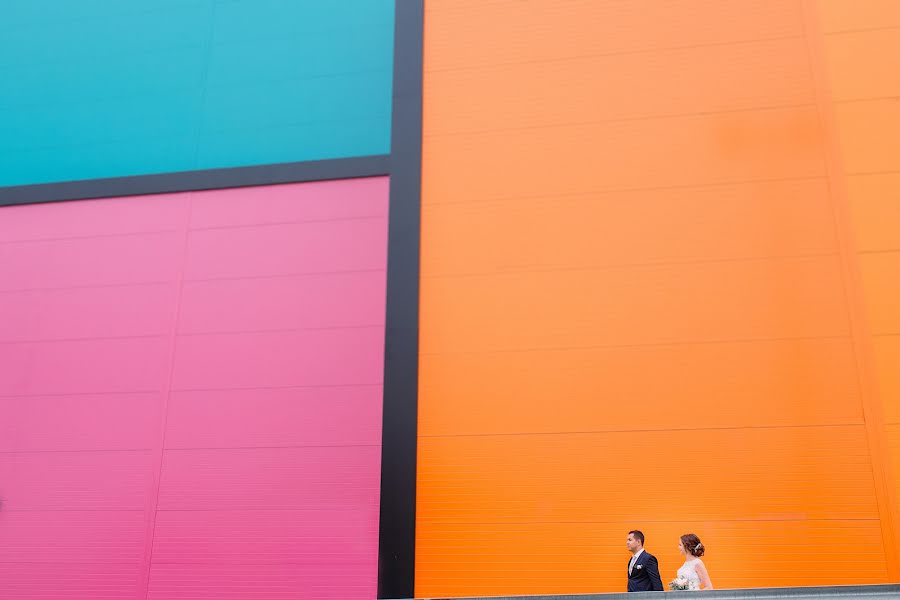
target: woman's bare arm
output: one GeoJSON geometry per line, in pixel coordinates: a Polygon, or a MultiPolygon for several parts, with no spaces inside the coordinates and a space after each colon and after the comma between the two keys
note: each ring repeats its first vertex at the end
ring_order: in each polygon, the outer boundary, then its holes
{"type": "Polygon", "coordinates": [[[713,585],[710,579],[707,569],[702,561],[697,561],[695,564],[695,570],[701,581],[702,589],[707,590],[713,589],[713,585]]]}

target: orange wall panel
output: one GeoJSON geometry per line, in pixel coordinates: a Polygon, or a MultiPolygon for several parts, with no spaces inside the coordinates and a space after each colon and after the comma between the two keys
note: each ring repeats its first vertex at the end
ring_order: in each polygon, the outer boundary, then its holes
{"type": "MultiPolygon", "coordinates": [[[[803,18],[799,3],[779,0],[676,0],[656,3],[585,0],[523,2],[519,0],[426,0],[425,43],[425,72],[441,72],[517,62],[548,61],[576,57],[663,49],[668,50],[692,46],[716,46],[730,43],[803,36],[803,18]]],[[[426,84],[426,94],[431,83],[430,79],[426,84]]]]}
{"type": "Polygon", "coordinates": [[[826,69],[833,101],[843,101],[876,98],[900,95],[900,39],[895,28],[880,28],[875,30],[854,31],[831,34],[824,37],[826,69]]]}
{"type": "Polygon", "coordinates": [[[840,137],[844,163],[847,174],[900,172],[900,102],[892,98],[836,103],[834,108],[840,137]]]}
{"type": "MultiPolygon", "coordinates": [[[[422,398],[419,414],[419,429],[421,436],[435,436],[628,430],[639,424],[643,430],[664,430],[684,420],[684,404],[658,401],[662,398],[690,399],[693,426],[712,428],[861,424],[863,419],[850,339],[838,338],[658,345],[603,348],[563,349],[558,348],[488,353],[472,352],[426,355],[421,357],[422,398]],[[652,408],[635,415],[635,406],[652,408]],[[554,410],[541,409],[549,402],[554,410]]],[[[893,372],[900,374],[900,361],[893,372]]]]}
{"type": "MultiPolygon", "coordinates": [[[[421,520],[432,522],[502,523],[515,522],[585,522],[726,521],[756,519],[874,519],[878,517],[865,433],[861,426],[782,428],[741,428],[641,431],[628,431],[557,434],[482,435],[423,438],[420,442],[420,482],[429,484],[422,491],[421,520]]],[[[676,540],[654,542],[655,546],[678,544],[676,540]]]]}
{"type": "Polygon", "coordinates": [[[718,53],[712,53],[705,47],[697,47],[581,56],[558,62],[515,62],[446,72],[429,87],[423,101],[429,106],[424,135],[487,131],[566,124],[575,116],[594,122],[721,111],[733,111],[769,106],[812,105],[814,99],[804,42],[800,37],[723,45],[718,53]],[[503,114],[484,109],[485,97],[504,106],[503,114]]]}
{"type": "Polygon", "coordinates": [[[838,193],[844,192],[851,233],[847,255],[850,265],[858,272],[858,279],[851,279],[848,291],[852,302],[858,305],[861,318],[858,339],[863,350],[869,350],[868,369],[862,373],[870,379],[873,396],[866,417],[870,430],[870,447],[879,453],[873,457],[873,472],[884,480],[882,519],[886,542],[893,540],[895,570],[900,544],[900,458],[896,425],[900,420],[900,311],[900,167],[898,137],[900,133],[900,105],[895,101],[900,89],[900,4],[887,0],[859,3],[822,1],[819,12],[825,33],[822,39],[824,70],[827,76],[827,88],[821,96],[830,100],[835,126],[833,142],[840,162],[835,189],[838,193]]]}
{"type": "MultiPolygon", "coordinates": [[[[900,422],[895,421],[887,426],[887,430],[889,443],[889,449],[894,465],[900,464],[900,422]]],[[[894,478],[893,482],[894,486],[894,493],[900,496],[900,479],[894,478]]]]}
{"type": "MultiPolygon", "coordinates": [[[[900,467],[900,396],[894,395],[891,400],[893,403],[891,414],[891,422],[886,426],[887,442],[889,457],[894,469],[891,481],[894,498],[900,498],[900,477],[897,476],[897,468],[900,467]]],[[[897,362],[900,363],[900,355],[897,355],[897,362]]]]}
{"type": "MultiPolygon", "coordinates": [[[[420,523],[421,537],[417,549],[417,577],[421,588],[451,590],[458,597],[477,595],[575,593],[597,589],[606,582],[621,582],[628,557],[622,550],[624,532],[634,526],[630,520],[622,523],[525,523],[503,524],[461,523],[420,523]]],[[[665,577],[681,564],[676,546],[679,535],[687,531],[695,532],[710,546],[710,552],[704,559],[717,585],[727,582],[735,588],[759,587],[761,577],[770,585],[833,585],[864,584],[886,580],[879,522],[870,520],[823,521],[791,520],[717,522],[680,520],[676,523],[649,523],[644,528],[648,545],[659,559],[665,577]],[[837,540],[848,540],[851,544],[866,548],[868,552],[852,553],[825,551],[837,540]],[[781,548],[788,544],[792,551],[787,560],[781,551],[772,551],[773,541],[781,548]],[[729,557],[722,556],[723,547],[729,548],[729,557]]],[[[423,589],[419,595],[431,594],[423,589]]]]}
{"type": "Polygon", "coordinates": [[[887,334],[900,335],[900,250],[891,252],[865,253],[859,256],[863,285],[871,330],[874,335],[887,334]]]}
{"type": "MultiPolygon", "coordinates": [[[[876,371],[880,394],[883,400],[884,412],[884,417],[887,424],[900,424],[900,335],[885,335],[874,337],[873,341],[876,371]]],[[[893,463],[900,466],[898,462],[893,463]]]]}
{"type": "Polygon", "coordinates": [[[825,33],[829,33],[891,27],[900,27],[900,4],[893,0],[867,0],[860,2],[853,0],[816,0],[821,28],[825,33]]]}
{"type": "MultiPolygon", "coordinates": [[[[584,268],[779,256],[803,256],[838,253],[826,182],[820,178],[787,181],[746,183],[715,186],[589,193],[572,196],[521,197],[486,202],[466,201],[423,206],[423,226],[429,231],[428,247],[434,249],[423,256],[423,271],[430,276],[459,275],[488,272],[564,268],[584,268]],[[497,244],[497,231],[503,231],[503,244],[497,244]]],[[[860,219],[880,223],[884,209],[869,217],[866,212],[860,219]]]]}
{"type": "Polygon", "coordinates": [[[744,111],[593,123],[568,124],[547,128],[492,131],[423,138],[423,178],[427,183],[423,203],[572,194],[610,190],[655,188],[783,179],[820,177],[825,175],[816,107],[788,107],[744,111]]]}
{"type": "Polygon", "coordinates": [[[421,284],[423,296],[421,353],[426,354],[471,351],[507,351],[539,348],[638,345],[674,343],[847,336],[849,331],[837,260],[832,256],[738,261],[707,261],[685,264],[610,268],[585,271],[580,269],[481,274],[468,276],[423,278],[421,284]]]}
{"type": "Polygon", "coordinates": [[[848,200],[852,213],[855,237],[859,251],[871,251],[900,250],[900,172],[891,173],[847,176],[846,180],[848,200]]]}
{"type": "Polygon", "coordinates": [[[840,1],[679,0],[670,2],[428,0],[426,6],[423,138],[422,253],[416,591],[421,597],[619,591],[625,589],[625,533],[642,527],[669,580],[679,565],[676,536],[694,529],[711,550],[706,559],[717,587],[869,583],[888,581],[896,566],[890,503],[898,496],[890,465],[899,458],[892,424],[900,412],[900,348],[878,333],[894,329],[892,260],[856,252],[900,248],[900,228],[893,228],[895,178],[873,172],[900,170],[900,112],[883,96],[896,94],[894,37],[867,29],[893,23],[893,3],[873,2],[856,11],[840,1]],[[848,568],[845,553],[808,552],[826,545],[871,548],[848,568]]]}
{"type": "MultiPolygon", "coordinates": [[[[767,586],[883,582],[885,571],[864,431],[858,427],[806,428],[799,435],[791,430],[618,432],[613,434],[482,436],[422,440],[420,447],[422,504],[429,509],[420,516],[420,540],[417,573],[423,587],[454,590],[452,594],[579,593],[621,587],[623,562],[622,536],[637,522],[648,536],[648,548],[659,556],[664,576],[672,577],[680,562],[675,548],[679,534],[695,530],[712,550],[707,561],[720,586],[758,586],[761,572],[767,586]],[[811,550],[840,541],[873,547],[873,556],[857,558],[851,574],[829,573],[825,563],[812,569],[785,569],[782,552],[765,552],[774,542],[812,567],[811,550]],[[685,447],[703,448],[702,455],[717,454],[718,458],[697,464],[685,447]],[[654,448],[669,448],[669,453],[651,454],[654,448]]],[[[818,553],[826,563],[839,564],[838,556],[818,553]]]]}

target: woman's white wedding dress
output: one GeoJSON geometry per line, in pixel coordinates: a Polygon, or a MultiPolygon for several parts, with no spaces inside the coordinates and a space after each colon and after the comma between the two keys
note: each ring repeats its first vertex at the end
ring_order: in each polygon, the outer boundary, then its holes
{"type": "Polygon", "coordinates": [[[696,567],[697,563],[702,563],[701,559],[697,558],[685,560],[685,563],[677,570],[677,577],[687,580],[692,590],[700,590],[701,581],[699,576],[696,571],[696,567]]]}

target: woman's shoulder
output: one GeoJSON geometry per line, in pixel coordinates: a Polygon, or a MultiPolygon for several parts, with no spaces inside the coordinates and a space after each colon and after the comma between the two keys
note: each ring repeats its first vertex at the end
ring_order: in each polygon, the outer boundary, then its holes
{"type": "Polygon", "coordinates": [[[693,567],[697,565],[702,565],[703,563],[702,559],[698,558],[699,557],[696,557],[692,558],[686,559],[684,565],[693,567]]]}

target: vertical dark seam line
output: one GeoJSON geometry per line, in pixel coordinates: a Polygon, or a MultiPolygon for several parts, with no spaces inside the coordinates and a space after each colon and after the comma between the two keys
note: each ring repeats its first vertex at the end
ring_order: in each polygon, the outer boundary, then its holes
{"type": "Polygon", "coordinates": [[[415,592],[416,481],[419,305],[420,217],[422,123],[422,85],[424,0],[396,0],[393,84],[386,314],[378,566],[378,598],[412,598],[415,592]]]}

